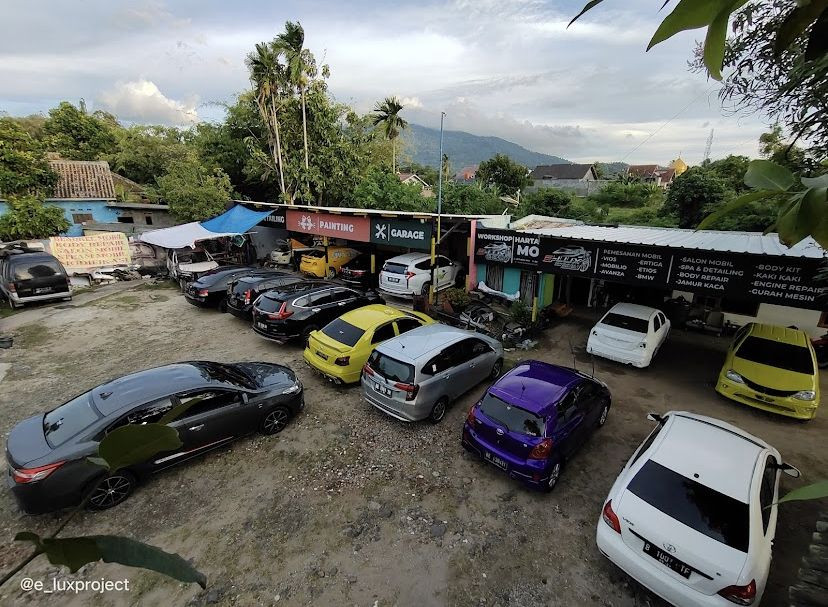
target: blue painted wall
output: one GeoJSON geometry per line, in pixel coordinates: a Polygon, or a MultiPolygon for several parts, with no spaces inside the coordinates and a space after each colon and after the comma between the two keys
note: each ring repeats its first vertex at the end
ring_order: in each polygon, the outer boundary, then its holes
{"type": "MultiPolygon", "coordinates": [[[[74,200],[45,201],[47,205],[56,206],[62,209],[66,220],[71,224],[69,230],[63,235],[70,236],[83,236],[82,224],[74,222],[73,214],[91,214],[93,221],[107,223],[117,223],[119,214],[117,209],[107,206],[110,201],[102,200],[74,200]]],[[[0,200],[0,215],[3,215],[7,209],[7,203],[0,200]]]]}

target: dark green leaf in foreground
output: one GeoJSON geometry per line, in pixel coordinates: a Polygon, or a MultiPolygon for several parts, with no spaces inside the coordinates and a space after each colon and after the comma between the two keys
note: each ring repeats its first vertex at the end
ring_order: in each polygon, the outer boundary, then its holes
{"type": "Polygon", "coordinates": [[[106,535],[88,536],[94,540],[104,562],[114,562],[128,566],[141,568],[155,571],[185,583],[198,583],[202,588],[206,588],[206,576],[197,570],[186,560],[177,554],[165,552],[159,548],[125,537],[106,535]]]}
{"type": "Polygon", "coordinates": [[[149,423],[142,425],[126,425],[116,429],[106,435],[99,445],[98,450],[98,456],[107,462],[110,470],[118,470],[147,460],[157,454],[177,449],[182,445],[177,430],[171,427],[155,423],[149,423]]]}
{"type": "Polygon", "coordinates": [[[828,497],[828,480],[823,480],[791,491],[783,497],[779,499],[777,503],[782,503],[792,501],[810,500],[821,499],[828,497]]]}

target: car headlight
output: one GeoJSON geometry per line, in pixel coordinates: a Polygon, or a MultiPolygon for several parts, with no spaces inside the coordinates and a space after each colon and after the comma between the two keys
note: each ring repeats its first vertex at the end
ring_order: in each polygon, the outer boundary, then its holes
{"type": "Polygon", "coordinates": [[[294,394],[300,392],[302,388],[301,384],[297,381],[296,383],[282,392],[282,394],[294,394]]]}
{"type": "Polygon", "coordinates": [[[815,400],[816,395],[815,391],[809,390],[801,391],[793,395],[793,398],[800,400],[807,401],[811,401],[815,400]]]}
{"type": "Polygon", "coordinates": [[[726,372],[726,377],[735,383],[744,384],[745,382],[741,375],[731,369],[726,372]]]}

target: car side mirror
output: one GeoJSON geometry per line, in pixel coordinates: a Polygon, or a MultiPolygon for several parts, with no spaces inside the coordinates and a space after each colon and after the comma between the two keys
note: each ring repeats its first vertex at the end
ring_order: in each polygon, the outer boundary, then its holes
{"type": "Polygon", "coordinates": [[[666,421],[665,417],[659,414],[651,412],[647,415],[647,419],[654,422],[659,423],[661,426],[666,421]]]}
{"type": "Polygon", "coordinates": [[[782,472],[789,476],[793,478],[800,478],[801,474],[800,470],[793,466],[784,462],[777,467],[782,471],[782,472]]]}
{"type": "Polygon", "coordinates": [[[249,396],[246,392],[242,392],[241,394],[242,402],[246,404],[249,400],[249,396]]]}

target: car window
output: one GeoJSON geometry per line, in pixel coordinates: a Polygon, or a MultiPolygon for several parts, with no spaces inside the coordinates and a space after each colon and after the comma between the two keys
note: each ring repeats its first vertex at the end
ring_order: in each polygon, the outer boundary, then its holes
{"type": "Polygon", "coordinates": [[[812,375],[814,371],[813,362],[810,349],[808,347],[785,343],[749,335],[735,352],[735,356],[741,359],[802,374],[812,375]]]}
{"type": "Polygon", "coordinates": [[[779,472],[778,463],[775,457],[769,455],[767,459],[761,483],[760,492],[760,503],[764,532],[767,533],[770,519],[771,511],[770,507],[774,502],[777,477],[779,472]]]}
{"type": "Polygon", "coordinates": [[[654,331],[657,332],[661,327],[662,323],[657,314],[653,319],[654,327],[654,331]]]}
{"type": "Polygon", "coordinates": [[[419,270],[429,270],[431,267],[431,263],[430,259],[427,259],[417,263],[414,267],[419,270]]]}
{"type": "Polygon", "coordinates": [[[453,362],[451,348],[453,346],[449,346],[429,361],[423,369],[423,372],[432,375],[446,371],[456,364],[453,362]]]}
{"type": "Polygon", "coordinates": [[[58,407],[45,415],[43,421],[43,432],[48,443],[54,447],[61,445],[71,438],[97,421],[99,416],[93,405],[91,393],[87,392],[58,407]]]}
{"type": "Polygon", "coordinates": [[[322,329],[322,333],[340,343],[350,346],[354,346],[360,339],[364,335],[365,331],[349,323],[341,318],[337,318],[331,322],[322,329]]]}
{"type": "Polygon", "coordinates": [[[437,263],[438,267],[444,267],[449,266],[452,264],[451,260],[443,256],[438,256],[437,259],[437,263]]]}
{"type": "Polygon", "coordinates": [[[376,344],[391,338],[395,336],[394,330],[393,323],[388,323],[376,329],[373,335],[371,342],[372,344],[376,344]]]}
{"type": "Polygon", "coordinates": [[[598,391],[598,385],[588,380],[584,380],[579,387],[578,402],[589,402],[597,395],[598,391]]]}
{"type": "Polygon", "coordinates": [[[679,522],[713,539],[742,552],[747,552],[749,543],[749,508],[748,504],[721,493],[710,487],[682,475],[667,467],[652,460],[648,460],[627,487],[629,491],[650,505],[679,522]]]}
{"type": "Polygon", "coordinates": [[[631,467],[641,456],[645,452],[649,449],[660,432],[662,428],[662,424],[658,424],[653,430],[650,434],[645,440],[639,448],[630,462],[631,467]]]}
{"type": "Polygon", "coordinates": [[[383,267],[383,271],[396,274],[405,274],[408,268],[409,267],[405,264],[390,262],[386,262],[383,267]]]}
{"type": "Polygon", "coordinates": [[[662,324],[662,325],[666,324],[666,318],[664,314],[660,312],[659,311],[658,316],[659,318],[662,324]]]}
{"type": "Polygon", "coordinates": [[[570,420],[577,410],[576,403],[579,392],[578,388],[575,388],[566,395],[557,405],[558,418],[559,422],[564,423],[568,422],[570,420]]]}
{"type": "Polygon", "coordinates": [[[357,293],[348,289],[335,289],[331,296],[331,301],[334,302],[346,301],[354,299],[359,295],[357,293]]]}
{"type": "Polygon", "coordinates": [[[309,300],[309,305],[314,307],[329,304],[334,302],[333,295],[333,290],[330,289],[319,292],[313,293],[308,296],[309,300]]]}
{"type": "Polygon", "coordinates": [[[175,421],[190,418],[201,414],[210,412],[235,403],[241,402],[242,398],[240,393],[227,390],[206,389],[188,392],[177,395],[181,403],[188,405],[186,409],[176,417],[175,421]]]}
{"type": "Polygon", "coordinates": [[[534,437],[540,437],[544,435],[545,425],[543,418],[505,401],[487,392],[480,404],[480,411],[494,421],[504,426],[510,431],[519,433],[534,437]]]}
{"type": "Polygon", "coordinates": [[[405,317],[407,318],[401,318],[397,320],[398,333],[401,334],[419,327],[423,324],[418,319],[405,317]]]}
{"type": "Polygon", "coordinates": [[[63,274],[59,262],[47,259],[45,260],[39,260],[35,262],[20,263],[14,265],[14,280],[26,280],[38,278],[48,278],[53,276],[63,274]]]}
{"type": "Polygon", "coordinates": [[[616,327],[639,333],[648,333],[649,323],[646,319],[628,316],[611,312],[609,312],[601,319],[600,324],[616,327]]]}
{"type": "Polygon", "coordinates": [[[735,334],[734,340],[733,344],[738,344],[745,336],[749,330],[750,324],[748,324],[741,327],[735,334]]]}
{"type": "Polygon", "coordinates": [[[368,365],[374,372],[391,381],[411,384],[414,380],[414,367],[410,364],[393,358],[375,349],[371,354],[368,361],[368,365]]]}
{"type": "Polygon", "coordinates": [[[174,404],[170,397],[165,397],[160,399],[139,407],[120,419],[105,431],[108,433],[124,425],[143,425],[149,423],[156,423],[169,411],[173,408],[174,404]]]}
{"type": "Polygon", "coordinates": [[[472,358],[472,339],[465,339],[447,347],[444,351],[448,356],[450,360],[450,366],[455,367],[467,362],[472,358]]]}

